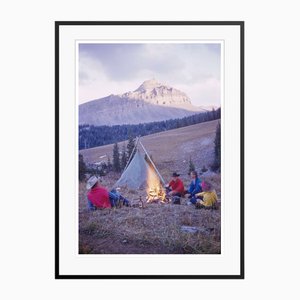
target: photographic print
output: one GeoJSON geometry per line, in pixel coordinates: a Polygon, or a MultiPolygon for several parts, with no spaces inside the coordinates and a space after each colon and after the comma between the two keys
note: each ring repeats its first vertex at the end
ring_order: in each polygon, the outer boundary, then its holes
{"type": "Polygon", "coordinates": [[[56,22],[56,150],[60,157],[60,168],[58,173],[58,157],[56,163],[56,278],[243,278],[243,52],[243,22],[56,22]]]}
{"type": "Polygon", "coordinates": [[[79,73],[79,197],[79,254],[221,254],[221,159],[220,154],[221,138],[221,43],[121,43],[78,43],[79,73]]]}

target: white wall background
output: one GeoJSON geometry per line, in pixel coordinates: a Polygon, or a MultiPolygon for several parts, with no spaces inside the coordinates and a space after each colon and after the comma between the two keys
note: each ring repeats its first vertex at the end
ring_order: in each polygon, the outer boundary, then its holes
{"type": "Polygon", "coordinates": [[[295,299],[300,296],[298,285],[299,251],[299,193],[298,189],[299,149],[298,118],[297,104],[300,100],[299,89],[300,51],[298,7],[295,1],[261,1],[255,5],[252,1],[186,1],[178,3],[152,0],[148,2],[134,1],[38,1],[29,0],[25,1],[6,1],[2,3],[0,14],[1,44],[0,48],[1,104],[0,116],[1,140],[1,244],[0,248],[1,284],[0,294],[2,299],[52,299],[57,298],[84,299],[96,297],[135,299],[151,299],[166,297],[173,299],[205,298],[214,299],[243,299],[284,297],[288,299],[295,299]],[[225,20],[245,20],[246,60],[246,77],[246,167],[246,280],[158,281],[122,281],[54,280],[54,24],[55,20],[225,20]]]}

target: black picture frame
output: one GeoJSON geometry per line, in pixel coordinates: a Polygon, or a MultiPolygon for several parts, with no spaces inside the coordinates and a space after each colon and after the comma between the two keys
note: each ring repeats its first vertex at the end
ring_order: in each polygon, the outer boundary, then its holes
{"type": "Polygon", "coordinates": [[[244,243],[245,239],[244,224],[244,135],[244,21],[56,21],[55,24],[55,279],[245,279],[245,264],[244,243]],[[60,58],[59,54],[60,44],[60,30],[61,26],[77,26],[75,25],[86,26],[101,26],[105,25],[132,26],[140,25],[149,26],[157,25],[166,26],[173,26],[177,25],[186,26],[202,26],[207,25],[212,26],[216,25],[221,26],[237,26],[240,31],[240,120],[240,270],[239,274],[231,275],[232,274],[224,275],[145,275],[140,274],[134,275],[83,275],[79,274],[75,275],[65,275],[60,274],[60,262],[59,243],[60,225],[59,194],[60,188],[59,183],[60,175],[59,171],[60,163],[59,151],[60,147],[59,139],[60,117],[59,105],[60,77],[60,58]]]}

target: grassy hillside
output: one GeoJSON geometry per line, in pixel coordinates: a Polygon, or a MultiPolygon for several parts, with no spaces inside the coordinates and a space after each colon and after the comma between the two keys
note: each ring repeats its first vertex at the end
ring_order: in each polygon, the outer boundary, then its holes
{"type": "MultiPolygon", "coordinates": [[[[220,253],[221,229],[220,208],[216,210],[198,210],[193,206],[186,205],[188,199],[182,199],[181,205],[163,204],[145,204],[144,208],[135,207],[104,210],[99,210],[91,212],[86,209],[86,195],[85,184],[81,183],[79,187],[79,253],[192,253],[196,254],[207,253],[220,253]],[[187,233],[182,231],[182,226],[191,226],[199,228],[196,233],[187,233]]],[[[170,181],[170,174],[174,171],[179,172],[187,189],[190,182],[188,173],[189,161],[191,157],[198,171],[204,166],[209,166],[213,159],[215,131],[218,121],[208,122],[146,136],[142,138],[142,142],[147,150],[152,156],[157,167],[166,181],[170,181]]],[[[113,144],[80,151],[86,162],[99,162],[105,154],[111,156],[113,144]]],[[[199,178],[209,180],[216,190],[220,201],[221,197],[220,182],[220,175],[209,171],[202,174],[199,178]]],[[[137,203],[140,195],[144,201],[146,195],[145,190],[130,190],[122,187],[121,191],[133,204],[137,203]]],[[[120,174],[110,173],[103,178],[102,185],[110,189],[120,176],[120,174]]]]}
{"type": "MultiPolygon", "coordinates": [[[[214,148],[214,140],[216,127],[219,121],[217,120],[194,125],[150,135],[140,138],[143,144],[159,169],[163,176],[169,177],[169,173],[175,171],[181,172],[183,176],[187,176],[189,159],[192,158],[197,170],[198,170],[204,166],[208,166],[213,162],[214,148]]],[[[100,161],[102,156],[106,155],[112,157],[112,153],[113,145],[107,145],[105,146],[97,147],[80,151],[86,162],[91,163],[100,161]]],[[[122,142],[118,144],[121,146],[122,142]]]]}

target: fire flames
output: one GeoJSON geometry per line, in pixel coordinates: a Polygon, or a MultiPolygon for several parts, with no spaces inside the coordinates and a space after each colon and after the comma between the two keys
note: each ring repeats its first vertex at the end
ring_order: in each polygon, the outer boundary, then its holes
{"type": "Polygon", "coordinates": [[[159,202],[163,203],[166,202],[166,194],[162,185],[158,177],[154,171],[150,168],[148,169],[147,184],[147,203],[155,202],[159,202]]]}

